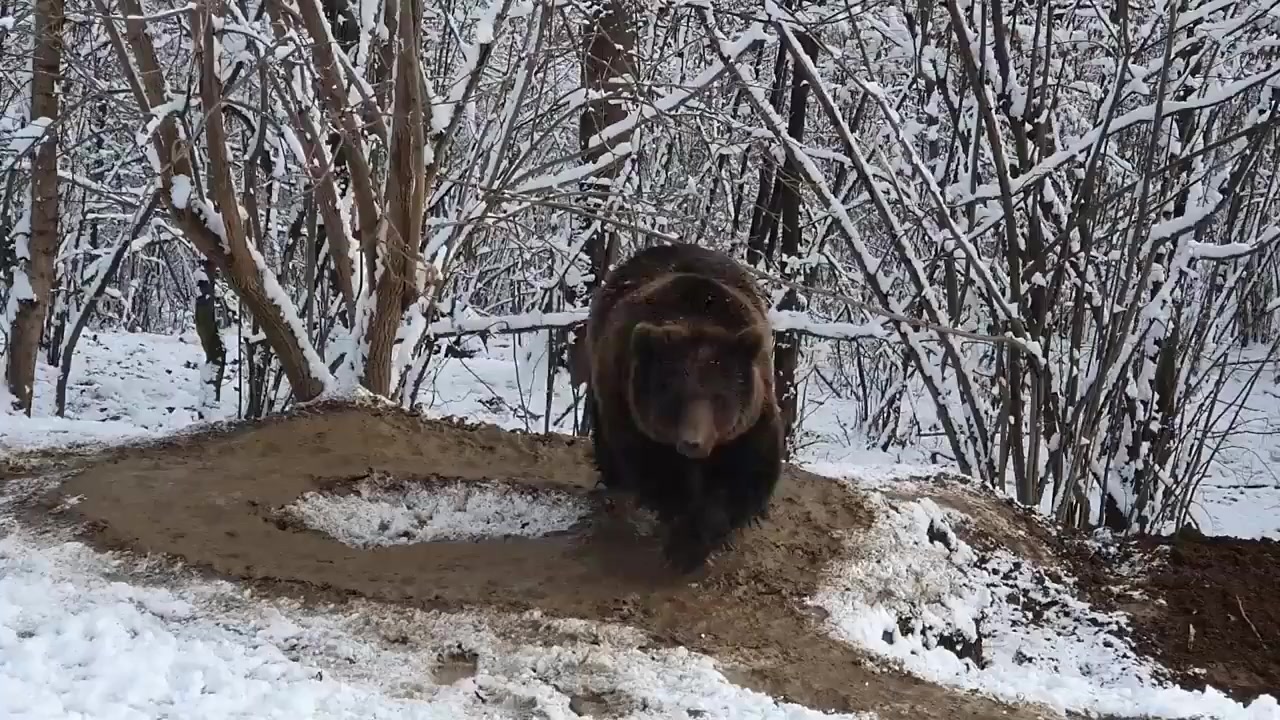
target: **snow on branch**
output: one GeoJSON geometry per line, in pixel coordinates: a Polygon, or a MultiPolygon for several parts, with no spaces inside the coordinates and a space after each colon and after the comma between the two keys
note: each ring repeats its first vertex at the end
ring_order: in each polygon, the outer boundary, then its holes
{"type": "MultiPolygon", "coordinates": [[[[925,382],[963,471],[989,477],[994,475],[990,441],[982,406],[985,402],[970,372],[958,372],[954,377],[959,393],[952,392],[939,364],[935,362],[925,340],[912,325],[899,321],[897,328],[913,365],[925,382]]],[[[816,191],[823,204],[836,220],[836,227],[850,243],[854,258],[865,280],[885,311],[904,316],[902,301],[891,294],[891,282],[879,272],[881,263],[815,163],[791,136],[784,121],[760,88],[752,83],[743,68],[733,65],[734,71],[750,103],[788,156],[803,174],[803,180],[816,191]]],[[[935,290],[927,280],[923,266],[903,235],[891,232],[893,241],[903,261],[931,327],[940,328],[942,313],[935,298],[935,290]]],[[[958,368],[967,367],[962,352],[947,334],[939,332],[935,335],[948,363],[958,368]]],[[[725,43],[710,8],[700,12],[702,22],[721,56],[725,58],[725,43]]],[[[753,32],[764,34],[763,22],[753,24],[753,32]]]]}
{"type": "MultiPolygon", "coordinates": [[[[672,112],[687,104],[707,90],[737,62],[743,54],[759,44],[768,37],[754,30],[745,31],[736,41],[724,43],[724,56],[709,66],[685,86],[667,93],[634,111],[621,120],[611,124],[589,138],[584,154],[636,129],[644,123],[664,114],[672,112]]],[[[635,150],[631,142],[623,142],[613,147],[593,161],[566,169],[558,173],[530,179],[518,178],[519,184],[508,192],[525,194],[570,184],[595,175],[629,157],[635,150]]]]}
{"type": "MultiPolygon", "coordinates": [[[[1258,86],[1280,78],[1280,62],[1268,69],[1220,86],[1197,97],[1183,101],[1154,102],[1126,113],[1105,124],[1093,128],[1061,150],[1046,158],[1022,176],[1013,180],[1011,190],[1014,195],[1022,194],[1052,173],[1095,147],[1098,142],[1129,128],[1159,120],[1161,123],[1179,113],[1208,109],[1225,103],[1258,86]]],[[[979,186],[972,194],[963,195],[956,200],[962,203],[971,201],[997,199],[1001,197],[999,185],[987,183],[979,186]]]]}
{"type": "MultiPolygon", "coordinates": [[[[463,318],[447,318],[435,321],[426,328],[425,336],[437,339],[472,334],[511,334],[534,331],[572,328],[587,322],[588,310],[557,312],[533,312],[501,316],[478,316],[463,318]]],[[[819,321],[802,312],[771,310],[768,315],[774,332],[793,332],[817,338],[842,341],[867,339],[882,340],[892,336],[892,332],[885,327],[883,322],[869,321],[865,323],[831,322],[819,321]]]]}

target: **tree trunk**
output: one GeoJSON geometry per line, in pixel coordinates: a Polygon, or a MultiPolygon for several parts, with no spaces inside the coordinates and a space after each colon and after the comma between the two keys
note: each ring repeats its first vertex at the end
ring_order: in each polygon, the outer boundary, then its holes
{"type": "MultiPolygon", "coordinates": [[[[204,127],[209,153],[207,188],[213,192],[211,200],[198,191],[197,175],[185,144],[179,141],[175,119],[169,114],[159,123],[151,140],[162,188],[162,197],[170,213],[192,244],[216,266],[262,328],[262,332],[278,356],[296,399],[302,403],[318,397],[331,377],[308,338],[289,297],[283,292],[261,254],[248,240],[231,173],[230,156],[221,112],[208,113],[204,127]],[[174,178],[183,178],[179,186],[174,178]]],[[[167,99],[161,68],[138,0],[120,0],[119,9],[126,17],[124,38],[112,22],[105,26],[125,70],[123,74],[140,106],[146,111],[163,104],[167,99]]],[[[218,107],[222,97],[222,84],[215,70],[212,17],[222,13],[222,0],[199,6],[193,17],[192,35],[196,58],[200,65],[200,96],[206,107],[218,107]]],[[[95,6],[105,15],[110,12],[104,0],[95,0],[95,6]]]]}
{"type": "MultiPolygon", "coordinates": [[[[414,0],[399,0],[398,40],[393,106],[390,167],[388,183],[386,222],[379,224],[378,238],[364,238],[365,248],[373,247],[382,269],[375,286],[376,310],[367,332],[368,348],[363,384],[371,392],[387,397],[391,395],[393,358],[397,333],[405,310],[418,299],[414,276],[419,263],[419,249],[427,192],[423,98],[418,57],[420,8],[414,0]]],[[[365,260],[371,268],[376,266],[373,256],[365,260]]]]}
{"type": "MultiPolygon", "coordinates": [[[[767,246],[767,241],[778,223],[780,194],[777,165],[767,153],[761,160],[758,176],[757,196],[754,204],[748,236],[746,257],[749,264],[760,269],[765,269],[775,261],[767,246]]],[[[788,60],[787,49],[780,45],[774,67],[774,79],[769,101],[776,112],[782,112],[785,95],[788,60]]]]}
{"type": "Polygon", "coordinates": [[[216,266],[206,258],[203,263],[203,273],[197,283],[198,290],[195,301],[195,326],[206,358],[201,371],[201,388],[199,412],[203,420],[207,410],[212,409],[221,400],[220,391],[225,369],[225,347],[220,334],[216,316],[216,302],[215,287],[217,271],[216,266]]]}
{"type": "MultiPolygon", "coordinates": [[[[781,169],[777,191],[780,213],[781,275],[789,278],[793,272],[788,266],[787,260],[800,258],[801,187],[802,183],[799,166],[790,153],[781,169]]],[[[793,332],[777,333],[774,354],[776,390],[787,439],[786,448],[789,456],[798,413],[798,402],[795,379],[799,356],[799,336],[793,332]]],[[[793,72],[789,112],[788,135],[798,141],[803,140],[809,86],[800,68],[796,67],[793,72]]],[[[788,288],[778,308],[785,311],[799,309],[799,297],[795,288],[788,288]]],[[[816,57],[816,45],[808,34],[799,35],[802,49],[810,58],[816,57]]]]}
{"type": "Polygon", "coordinates": [[[63,0],[37,0],[34,13],[35,45],[33,60],[31,117],[33,122],[46,122],[43,139],[35,152],[32,164],[32,185],[29,241],[25,261],[20,251],[13,292],[18,294],[16,311],[10,333],[6,372],[7,383],[18,404],[27,414],[31,414],[36,361],[49,302],[59,230],[58,163],[58,137],[59,101],[57,83],[61,71],[63,16],[63,0]],[[28,287],[19,289],[18,273],[25,275],[28,287]]]}
{"type": "MultiPolygon", "coordinates": [[[[618,90],[624,78],[633,73],[632,54],[635,40],[633,24],[621,0],[603,0],[604,5],[587,38],[582,67],[583,86],[589,90],[606,93],[618,90]]],[[[580,120],[579,143],[586,163],[594,162],[632,137],[628,130],[590,149],[591,138],[612,124],[625,119],[627,112],[624,104],[596,99],[587,103],[580,120]]],[[[593,296],[616,256],[618,240],[615,232],[602,221],[582,247],[590,267],[590,275],[583,285],[588,298],[593,296]]],[[[560,332],[560,348],[568,347],[567,357],[559,357],[559,362],[568,367],[572,383],[579,384],[588,381],[590,360],[585,345],[585,329],[574,333],[573,342],[567,342],[567,332],[560,332]]],[[[583,181],[582,190],[588,194],[584,204],[593,211],[583,221],[587,227],[594,221],[590,216],[604,217],[598,210],[604,203],[604,194],[616,189],[610,181],[616,179],[618,167],[615,163],[596,176],[583,181]]],[[[588,385],[585,397],[583,421],[578,431],[585,435],[591,428],[592,395],[588,385]]],[[[578,299],[576,288],[565,286],[565,297],[568,304],[575,304],[578,299]]]]}

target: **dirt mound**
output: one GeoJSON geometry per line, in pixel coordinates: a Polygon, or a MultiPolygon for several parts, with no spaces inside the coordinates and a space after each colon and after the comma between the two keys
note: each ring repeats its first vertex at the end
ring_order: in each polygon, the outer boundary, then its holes
{"type": "Polygon", "coordinates": [[[488,608],[501,611],[539,609],[552,616],[619,621],[644,630],[659,644],[679,645],[720,658],[738,683],[815,708],[844,711],[875,710],[882,718],[1026,718],[1052,715],[938,687],[909,676],[869,669],[857,651],[826,636],[800,601],[815,590],[826,565],[837,558],[843,544],[833,531],[866,528],[871,520],[865,504],[841,484],[789,467],[764,525],[740,536],[735,550],[718,555],[713,566],[691,581],[672,576],[662,565],[659,541],[595,488],[596,474],[588,461],[589,443],[569,438],[512,433],[495,427],[420,418],[400,411],[329,405],[257,423],[111,453],[74,475],[45,500],[45,508],[82,495],[62,515],[87,527],[90,540],[108,548],[169,555],[265,589],[324,599],[353,595],[441,610],[488,608]],[[311,491],[339,491],[374,474],[417,484],[500,481],[577,494],[592,506],[585,522],[553,534],[356,548],[281,518],[280,509],[311,491]]]}
{"type": "Polygon", "coordinates": [[[1167,604],[1159,614],[1148,613],[1137,619],[1141,647],[1179,673],[1178,681],[1185,686],[1203,688],[1207,683],[1244,702],[1280,687],[1280,603],[1280,542],[1266,539],[1254,540],[1226,537],[1208,537],[1195,532],[1183,532],[1175,536],[1141,541],[1141,547],[1161,550],[1161,561],[1144,582],[1146,589],[1167,604]]]}
{"type": "Polygon", "coordinates": [[[1059,539],[1057,553],[1068,559],[1072,572],[1095,607],[1126,612],[1131,620],[1129,638],[1140,652],[1158,661],[1170,671],[1169,679],[1186,688],[1203,689],[1208,685],[1245,704],[1264,694],[1274,695],[1280,686],[1280,608],[1274,600],[1280,592],[1280,541],[1209,536],[1187,529],[1175,535],[1108,541],[1098,544],[1079,537],[1059,539]]]}

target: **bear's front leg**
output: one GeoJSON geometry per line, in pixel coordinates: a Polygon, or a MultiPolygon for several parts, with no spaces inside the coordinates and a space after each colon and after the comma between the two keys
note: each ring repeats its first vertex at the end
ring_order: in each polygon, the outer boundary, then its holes
{"type": "Polygon", "coordinates": [[[705,474],[708,468],[704,462],[691,462],[686,465],[679,484],[683,497],[678,506],[671,507],[664,522],[666,537],[664,552],[668,564],[679,573],[686,574],[700,569],[711,554],[723,546],[731,530],[726,509],[714,487],[709,485],[705,474]]]}
{"type": "Polygon", "coordinates": [[[593,454],[596,467],[599,473],[599,478],[597,485],[612,489],[618,489],[624,486],[621,473],[619,473],[613,447],[609,440],[608,429],[604,422],[604,417],[600,414],[598,403],[593,397],[593,420],[591,432],[593,454]]]}
{"type": "Polygon", "coordinates": [[[714,455],[707,479],[708,490],[714,490],[720,497],[720,502],[725,511],[730,530],[736,530],[748,524],[758,524],[767,514],[768,506],[781,475],[784,449],[782,436],[776,424],[769,418],[761,418],[754,427],[714,455]]]}

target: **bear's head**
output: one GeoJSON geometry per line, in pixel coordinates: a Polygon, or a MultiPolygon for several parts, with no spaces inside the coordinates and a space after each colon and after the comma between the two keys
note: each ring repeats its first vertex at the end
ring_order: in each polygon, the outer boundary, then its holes
{"type": "Polygon", "coordinates": [[[682,455],[695,459],[706,458],[714,448],[746,432],[757,420],[772,388],[772,360],[766,330],[751,326],[737,332],[714,325],[690,323],[655,324],[642,321],[635,326],[631,339],[631,363],[628,381],[628,400],[635,425],[652,440],[675,447],[682,455]]]}

